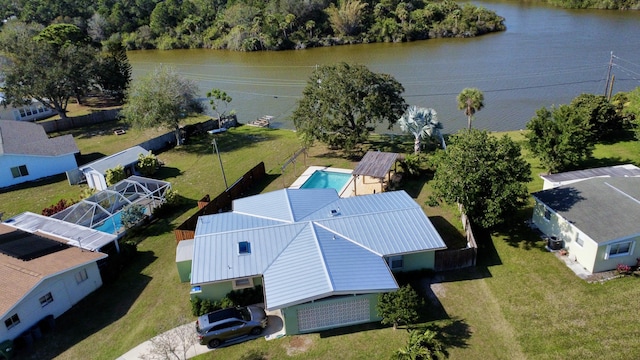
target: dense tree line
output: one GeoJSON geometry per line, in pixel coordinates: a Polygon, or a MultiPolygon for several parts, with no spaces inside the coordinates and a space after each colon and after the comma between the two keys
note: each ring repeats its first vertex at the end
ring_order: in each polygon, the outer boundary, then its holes
{"type": "Polygon", "coordinates": [[[451,0],[434,1],[416,0],[386,0],[366,2],[362,0],[270,0],[266,1],[248,0],[68,0],[51,1],[37,0],[0,0],[0,18],[7,19],[14,17],[25,22],[33,22],[46,26],[56,22],[73,24],[84,30],[94,41],[112,40],[121,43],[128,49],[219,48],[245,51],[294,49],[347,43],[396,42],[445,37],[469,37],[505,30],[504,19],[492,11],[467,3],[460,5],[451,0]]]}
{"type": "Polygon", "coordinates": [[[602,9],[625,10],[640,10],[640,1],[636,0],[545,0],[550,4],[558,7],[576,9],[602,9]]]}

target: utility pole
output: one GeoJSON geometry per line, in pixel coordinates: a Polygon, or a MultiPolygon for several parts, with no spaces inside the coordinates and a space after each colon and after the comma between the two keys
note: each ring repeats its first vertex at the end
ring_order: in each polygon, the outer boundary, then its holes
{"type": "MultiPolygon", "coordinates": [[[[610,80],[612,67],[613,61],[613,51],[611,51],[610,56],[610,61],[608,67],[607,80],[606,82],[604,96],[606,97],[610,92],[609,88],[610,84],[610,80]]],[[[614,84],[611,84],[611,88],[612,86],[614,84]]]]}
{"type": "Polygon", "coordinates": [[[216,139],[214,136],[212,143],[214,148],[214,149],[217,154],[221,169],[225,186],[225,189],[229,189],[228,188],[226,177],[224,170],[223,165],[220,154],[218,150],[216,139]]]}

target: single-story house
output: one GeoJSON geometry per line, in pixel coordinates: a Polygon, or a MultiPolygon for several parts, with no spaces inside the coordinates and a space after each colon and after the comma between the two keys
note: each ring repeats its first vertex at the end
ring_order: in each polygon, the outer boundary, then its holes
{"type": "Polygon", "coordinates": [[[0,342],[7,340],[14,340],[19,337],[30,338],[40,330],[37,325],[47,319],[54,320],[103,284],[97,262],[108,256],[103,253],[88,251],[67,244],[68,239],[41,232],[29,232],[17,229],[4,223],[0,223],[0,296],[0,317],[2,321],[0,328],[0,342]]]}
{"type": "Polygon", "coordinates": [[[635,266],[640,255],[640,249],[636,244],[640,239],[640,177],[597,177],[533,193],[535,204],[532,220],[536,227],[549,237],[554,237],[562,242],[570,257],[592,273],[615,269],[620,264],[635,266]]]}
{"type": "Polygon", "coordinates": [[[78,168],[84,175],[87,181],[88,186],[97,190],[105,190],[108,186],[105,179],[106,171],[114,168],[119,165],[123,166],[127,177],[136,174],[136,165],[138,162],[140,154],[147,155],[149,151],[140,146],[135,146],[111,155],[107,156],[85,165],[78,168]]]}
{"type": "Polygon", "coordinates": [[[34,123],[9,120],[0,120],[0,188],[59,174],[77,168],[76,155],[79,151],[71,134],[52,138],[48,137],[42,126],[34,123]]]}
{"type": "Polygon", "coordinates": [[[392,272],[434,268],[436,250],[446,249],[446,245],[420,206],[404,190],[345,198],[340,198],[335,189],[285,189],[235,200],[231,212],[199,217],[192,243],[181,241],[177,248],[177,263],[181,280],[191,279],[191,298],[219,300],[233,290],[263,285],[266,310],[280,310],[283,314],[285,331],[288,335],[303,333],[380,320],[376,310],[378,294],[399,289],[392,272]]]}
{"type": "Polygon", "coordinates": [[[0,120],[29,121],[33,121],[46,118],[57,114],[54,110],[49,107],[45,106],[40,102],[34,99],[20,107],[15,107],[6,103],[4,93],[0,92],[0,120]]]}
{"type": "Polygon", "coordinates": [[[619,165],[571,171],[553,174],[541,174],[540,176],[543,180],[543,190],[552,188],[564,185],[568,185],[579,181],[599,177],[640,177],[640,168],[632,164],[619,165]]]}

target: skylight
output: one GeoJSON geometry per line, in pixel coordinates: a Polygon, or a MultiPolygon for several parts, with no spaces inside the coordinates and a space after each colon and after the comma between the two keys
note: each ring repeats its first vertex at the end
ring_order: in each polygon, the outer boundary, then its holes
{"type": "Polygon", "coordinates": [[[251,252],[250,243],[246,241],[241,241],[243,242],[239,242],[238,245],[239,254],[250,254],[251,252]]]}

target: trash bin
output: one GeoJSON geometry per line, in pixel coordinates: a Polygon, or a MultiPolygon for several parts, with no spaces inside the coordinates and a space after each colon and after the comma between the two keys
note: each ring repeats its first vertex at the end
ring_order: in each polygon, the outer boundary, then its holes
{"type": "Polygon", "coordinates": [[[7,340],[0,343],[0,359],[8,360],[12,358],[13,356],[14,350],[13,343],[11,340],[7,340]]]}

